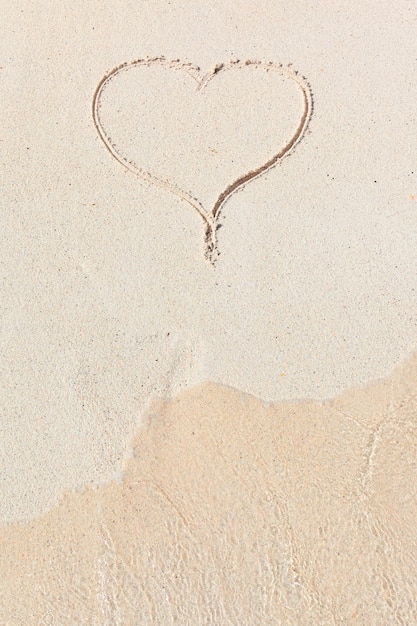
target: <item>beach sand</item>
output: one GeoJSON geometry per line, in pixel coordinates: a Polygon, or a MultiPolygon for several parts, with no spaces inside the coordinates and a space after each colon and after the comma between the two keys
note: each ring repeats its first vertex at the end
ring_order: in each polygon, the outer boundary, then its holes
{"type": "Polygon", "coordinates": [[[416,9],[408,0],[353,3],[316,2],[189,2],[113,0],[56,3],[24,0],[4,9],[0,27],[0,91],[2,96],[0,231],[0,433],[1,624],[290,624],[415,624],[415,425],[417,322],[417,172],[415,163],[417,82],[416,9]]]}
{"type": "Polygon", "coordinates": [[[104,486],[65,494],[57,507],[32,522],[3,529],[0,534],[2,592],[0,603],[3,624],[194,625],[311,624],[416,624],[417,484],[416,357],[397,370],[389,380],[344,394],[330,402],[266,403],[233,389],[205,383],[168,401],[154,402],[133,444],[133,455],[120,479],[104,486]]]}

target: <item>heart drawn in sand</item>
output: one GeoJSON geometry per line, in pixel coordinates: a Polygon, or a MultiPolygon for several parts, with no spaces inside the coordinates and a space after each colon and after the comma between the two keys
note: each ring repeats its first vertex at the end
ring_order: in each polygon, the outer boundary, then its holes
{"type": "Polygon", "coordinates": [[[216,233],[222,208],[233,193],[256,177],[260,176],[291,153],[303,137],[312,114],[312,96],[307,80],[289,66],[255,61],[234,61],[218,65],[204,75],[197,66],[159,57],[138,60],[116,67],[100,81],[93,98],[93,118],[98,134],[113,157],[128,170],[148,181],[170,191],[197,210],[205,223],[205,256],[213,265],[218,254],[216,233]]]}

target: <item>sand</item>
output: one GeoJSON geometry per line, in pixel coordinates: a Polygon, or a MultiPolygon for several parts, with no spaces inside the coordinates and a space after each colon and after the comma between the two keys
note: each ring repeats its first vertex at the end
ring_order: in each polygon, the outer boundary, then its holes
{"type": "Polygon", "coordinates": [[[11,526],[0,533],[2,593],[0,603],[4,624],[190,625],[315,624],[416,624],[417,577],[415,567],[417,551],[417,452],[416,395],[417,361],[415,357],[385,382],[341,396],[332,401],[269,404],[229,388],[213,384],[200,385],[170,401],[154,403],[133,444],[133,454],[120,480],[95,489],[65,494],[58,506],[31,523],[11,526]]]}
{"type": "Polygon", "coordinates": [[[172,3],[167,0],[52,3],[27,0],[4,8],[0,29],[1,152],[0,333],[0,518],[5,548],[1,624],[203,623],[414,623],[415,580],[412,576],[414,495],[411,479],[415,441],[413,407],[417,337],[416,267],[417,263],[416,83],[415,6],[407,0],[374,3],[248,2],[172,3]],[[188,430],[199,417],[204,445],[194,448],[188,430]],[[237,472],[237,448],[254,463],[237,472]],[[114,560],[128,561],[134,580],[114,560]],[[109,523],[113,497],[118,524],[109,523]],[[129,535],[139,554],[128,553],[129,535]],[[188,528],[180,516],[191,516],[188,528]]]}

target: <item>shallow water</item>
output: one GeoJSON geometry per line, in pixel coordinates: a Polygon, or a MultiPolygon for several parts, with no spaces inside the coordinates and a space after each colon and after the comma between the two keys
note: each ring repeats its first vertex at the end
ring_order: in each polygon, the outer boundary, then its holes
{"type": "Polygon", "coordinates": [[[417,575],[414,567],[417,554],[416,498],[417,408],[416,391],[417,359],[413,358],[387,380],[361,390],[350,391],[331,402],[265,403],[231,388],[210,384],[201,385],[168,401],[155,401],[133,444],[133,454],[120,481],[93,489],[65,494],[58,506],[34,521],[1,529],[1,612],[4,624],[121,624],[251,625],[256,624],[411,624],[416,622],[417,575]]]}

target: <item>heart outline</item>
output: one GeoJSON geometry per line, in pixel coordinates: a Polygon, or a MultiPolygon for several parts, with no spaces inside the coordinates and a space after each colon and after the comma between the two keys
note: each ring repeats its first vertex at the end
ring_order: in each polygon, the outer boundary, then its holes
{"type": "Polygon", "coordinates": [[[313,111],[313,98],[310,86],[306,78],[297,71],[292,69],[292,64],[284,65],[280,63],[266,62],[250,60],[246,61],[237,60],[218,64],[212,69],[203,74],[198,66],[177,60],[167,60],[165,57],[147,57],[124,63],[114,68],[101,79],[93,95],[92,110],[93,121],[98,135],[111,155],[125,168],[144,180],[169,191],[192,206],[198,212],[205,222],[204,256],[213,266],[218,258],[217,238],[216,233],[220,226],[219,219],[221,211],[229,198],[237,191],[256,178],[260,177],[292,153],[304,136],[311,119],[313,111]],[[259,167],[240,176],[220,193],[211,211],[207,210],[198,199],[190,193],[183,190],[171,181],[160,178],[145,170],[118,152],[115,147],[100,120],[100,98],[107,84],[120,73],[140,65],[149,66],[157,64],[167,68],[188,73],[197,83],[197,90],[201,91],[218,73],[227,69],[254,66],[260,67],[266,71],[274,71],[283,76],[294,81],[299,86],[303,96],[304,105],[302,114],[296,130],[288,142],[276,153],[259,167]]]}

